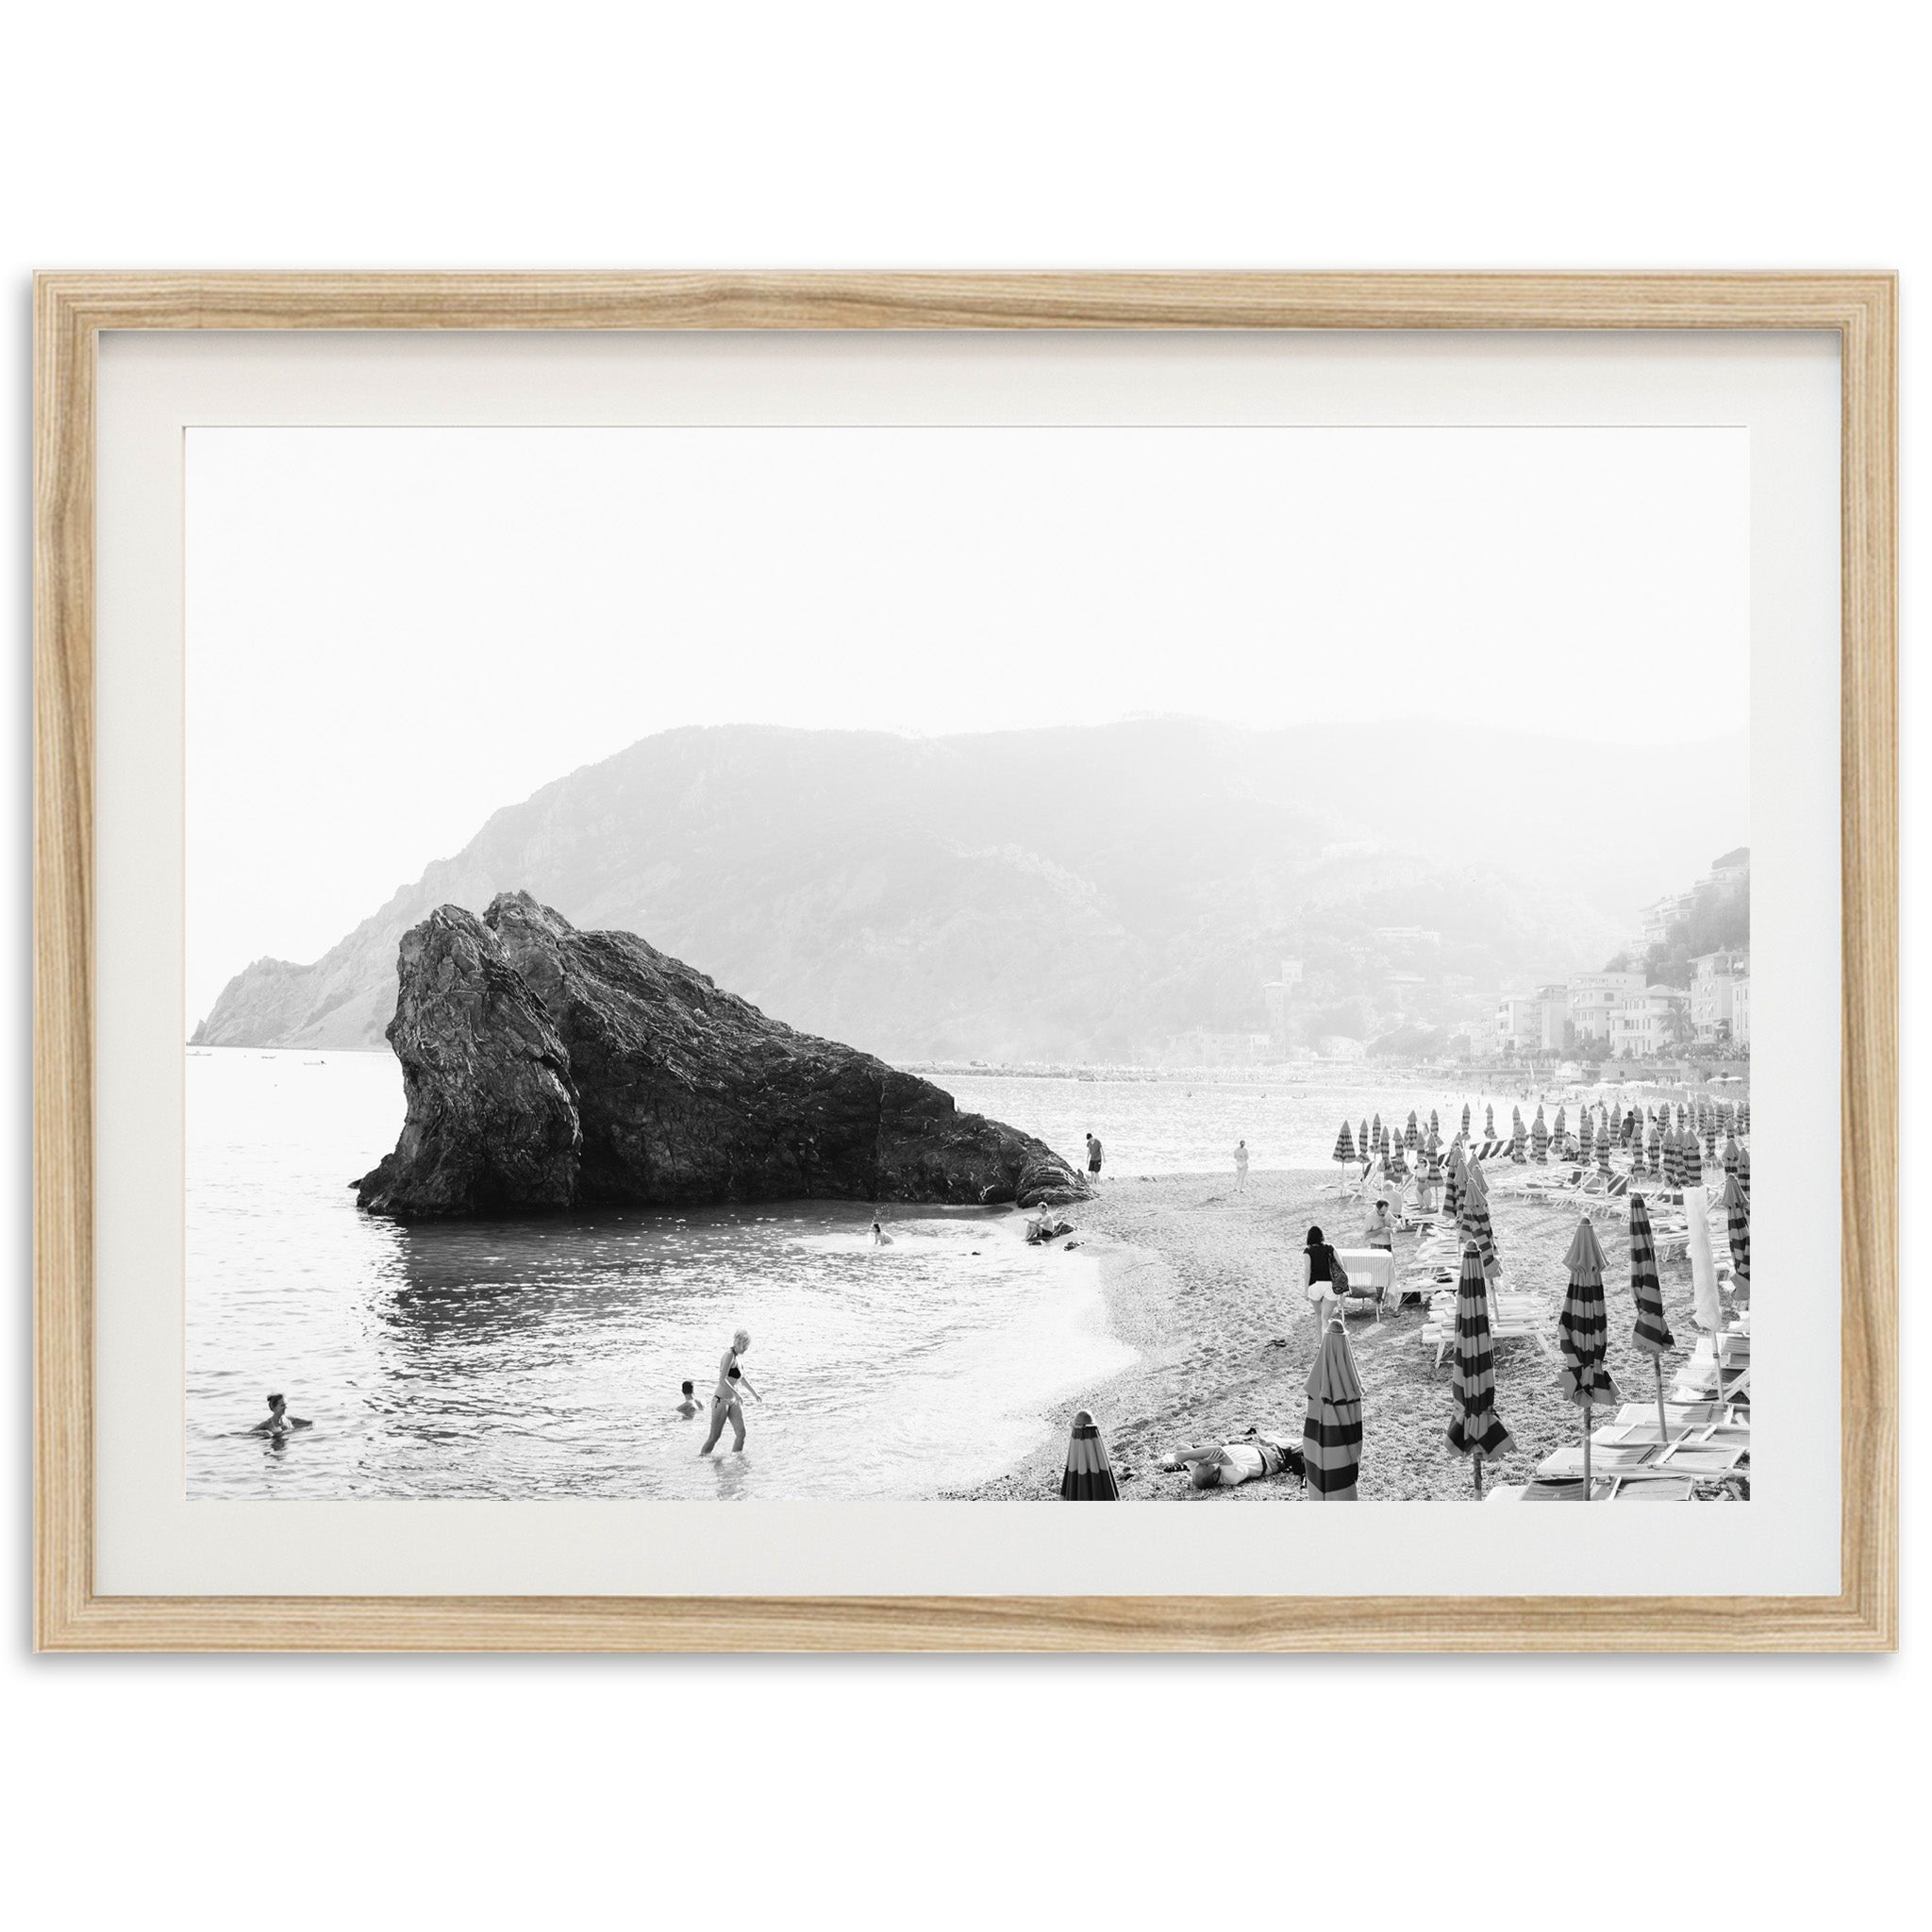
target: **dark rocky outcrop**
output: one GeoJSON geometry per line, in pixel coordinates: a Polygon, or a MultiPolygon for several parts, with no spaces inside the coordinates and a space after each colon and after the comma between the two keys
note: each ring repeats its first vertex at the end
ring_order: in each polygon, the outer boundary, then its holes
{"type": "Polygon", "coordinates": [[[451,905],[405,934],[398,958],[399,998],[387,1033],[404,1068],[406,1124],[396,1148],[357,1184],[358,1207],[405,1218],[561,1208],[576,1198],[580,1146],[577,1102],[565,1051],[541,1002],[507,961],[492,932],[471,913],[451,905]]]}
{"type": "Polygon", "coordinates": [[[1087,1183],[1041,1142],[999,1123],[958,1111],[949,1094],[871,1056],[786,1026],[628,932],[583,932],[522,891],[497,895],[482,920],[447,906],[405,935],[398,963],[401,996],[387,1036],[404,1067],[409,1113],[397,1149],[358,1185],[359,1206],[404,1218],[605,1204],[668,1205],[811,1197],[1034,1206],[1083,1198],[1087,1183]]]}

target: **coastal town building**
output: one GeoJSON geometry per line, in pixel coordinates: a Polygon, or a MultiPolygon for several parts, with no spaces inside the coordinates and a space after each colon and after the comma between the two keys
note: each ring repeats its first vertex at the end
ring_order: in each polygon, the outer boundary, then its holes
{"type": "Polygon", "coordinates": [[[1277,1048],[1284,1048],[1289,1044],[1294,994],[1304,977],[1304,961],[1299,958],[1283,958],[1279,963],[1279,976],[1263,983],[1262,991],[1269,1041],[1277,1048]]]}
{"type": "Polygon", "coordinates": [[[1751,980],[1747,974],[1737,981],[1733,990],[1732,1043],[1748,1048],[1751,1038],[1750,1005],[1751,980]]]}
{"type": "Polygon", "coordinates": [[[1682,990],[1664,986],[1648,986],[1627,992],[1620,999],[1610,1014],[1610,1048],[1614,1058],[1641,1058],[1669,1052],[1679,1043],[1684,1020],[1688,1015],[1690,994],[1682,990]]]}
{"type": "Polygon", "coordinates": [[[1541,1048],[1545,1051],[1559,1051],[1567,1045],[1566,1029],[1570,1017],[1569,989],[1563,982],[1541,985],[1537,991],[1541,1015],[1541,1048]]]}
{"type": "Polygon", "coordinates": [[[1690,993],[1690,1011],[1695,1034],[1699,1041],[1719,1041],[1737,1039],[1736,995],[1739,983],[1748,980],[1748,955],[1737,950],[1724,950],[1700,956],[1691,961],[1693,976],[1690,993]]]}
{"type": "Polygon", "coordinates": [[[1542,1044],[1542,1015],[1541,999],[1534,993],[1503,994],[1498,1000],[1492,1019],[1492,1036],[1494,1050],[1506,1054],[1526,1054],[1541,1051],[1542,1044]]]}
{"type": "Polygon", "coordinates": [[[1611,1018],[1622,1001],[1629,994],[1645,991],[1645,977],[1641,972],[1620,971],[1574,974],[1567,981],[1569,1018],[1574,1024],[1578,1041],[1590,1040],[1607,1044],[1612,1039],[1611,1018]]]}

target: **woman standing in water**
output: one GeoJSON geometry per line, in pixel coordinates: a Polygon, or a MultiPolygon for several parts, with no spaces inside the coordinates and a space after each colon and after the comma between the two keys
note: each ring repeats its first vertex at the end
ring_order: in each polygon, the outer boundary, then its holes
{"type": "Polygon", "coordinates": [[[700,1455],[709,1455],[717,1444],[728,1419],[734,1432],[734,1452],[742,1452],[745,1441],[745,1424],[739,1391],[749,1391],[757,1401],[763,1400],[742,1374],[738,1362],[752,1342],[749,1332],[741,1328],[734,1336],[732,1345],[722,1357],[717,1383],[711,1400],[710,1427],[700,1455]]]}

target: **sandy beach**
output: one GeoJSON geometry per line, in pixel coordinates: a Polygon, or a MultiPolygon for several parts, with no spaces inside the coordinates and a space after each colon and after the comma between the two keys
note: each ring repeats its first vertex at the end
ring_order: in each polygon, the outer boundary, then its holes
{"type": "MultiPolygon", "coordinates": [[[[1126,1501],[1293,1502],[1302,1494],[1292,1476],[1200,1491],[1158,1466],[1160,1454],[1182,1443],[1238,1440],[1250,1425],[1299,1437],[1318,1327],[1302,1291],[1301,1252],[1307,1226],[1319,1224],[1337,1246],[1358,1246],[1365,1208],[1340,1193],[1335,1171],[1252,1174],[1245,1192],[1236,1193],[1232,1174],[1108,1179],[1096,1200],[1070,1211],[1083,1252],[1100,1259],[1108,1325],[1141,1359],[1079,1399],[1100,1424],[1126,1501]]],[[[1580,1418],[1557,1387],[1556,1323],[1567,1279],[1562,1258],[1580,1215],[1576,1207],[1529,1197],[1524,1184],[1553,1170],[1497,1163],[1485,1167],[1504,1291],[1540,1292],[1547,1307],[1547,1354],[1527,1339],[1496,1347],[1497,1407],[1518,1446],[1488,1468],[1490,1482],[1524,1481],[1551,1450],[1580,1440],[1580,1418]]],[[[1362,1500],[1473,1499],[1470,1467],[1444,1440],[1452,1410],[1449,1368],[1421,1338],[1425,1308],[1389,1306],[1383,1320],[1352,1314],[1346,1323],[1363,1389],[1364,1446],[1359,1487],[1362,1500]]],[[[1610,1370],[1626,1400],[1654,1399],[1652,1361],[1633,1349],[1627,1212],[1596,1219],[1606,1256],[1610,1370]]],[[[953,1494],[986,1500],[1057,1499],[1066,1445],[1062,1432],[996,1480],[953,1494]]],[[[1681,1257],[1659,1263],[1666,1311],[1679,1347],[1664,1373],[1694,1343],[1689,1264],[1681,1257]]],[[[1397,1237],[1398,1277],[1418,1237],[1397,1237]]]]}

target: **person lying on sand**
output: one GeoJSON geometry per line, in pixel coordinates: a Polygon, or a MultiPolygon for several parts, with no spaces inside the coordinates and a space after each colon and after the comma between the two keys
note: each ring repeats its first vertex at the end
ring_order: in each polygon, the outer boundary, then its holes
{"type": "Polygon", "coordinates": [[[1273,1435],[1251,1429],[1245,1441],[1184,1446],[1160,1457],[1160,1468],[1170,1471],[1186,1470],[1191,1487],[1199,1491],[1215,1487],[1237,1487],[1249,1480],[1279,1474],[1285,1469],[1299,1477],[1303,1470],[1303,1457],[1298,1445],[1286,1435],[1273,1435]]]}
{"type": "Polygon", "coordinates": [[[246,1433],[274,1436],[284,1435],[295,1429],[308,1428],[313,1425],[309,1420],[293,1417],[287,1412],[285,1397],[279,1393],[272,1393],[266,1396],[271,1414],[254,1426],[246,1433]]]}
{"type": "Polygon", "coordinates": [[[674,1411],[684,1420],[693,1419],[699,1411],[694,1395],[694,1384],[688,1379],[681,1384],[681,1400],[674,1411]]]}

